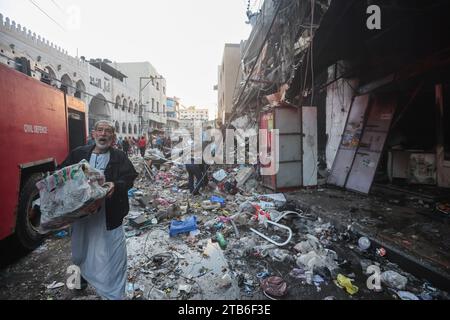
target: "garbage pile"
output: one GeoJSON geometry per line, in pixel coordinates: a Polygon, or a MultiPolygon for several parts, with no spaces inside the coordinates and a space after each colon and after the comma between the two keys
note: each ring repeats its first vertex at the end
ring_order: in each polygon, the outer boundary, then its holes
{"type": "Polygon", "coordinates": [[[251,166],[231,166],[210,170],[208,177],[208,187],[197,196],[192,196],[187,189],[187,174],[182,165],[166,161],[161,163],[158,168],[139,156],[130,158],[140,174],[129,194],[132,207],[125,224],[128,246],[135,255],[130,255],[129,297],[135,299],[201,299],[205,298],[288,299],[304,298],[317,299],[358,299],[377,298],[433,300],[448,297],[445,293],[401,270],[386,259],[386,249],[373,247],[369,239],[357,237],[350,226],[345,230],[338,230],[332,225],[308,213],[308,208],[300,208],[281,194],[265,194],[258,183],[255,168],[251,166]],[[368,280],[371,275],[375,276],[370,287],[368,280]]]}

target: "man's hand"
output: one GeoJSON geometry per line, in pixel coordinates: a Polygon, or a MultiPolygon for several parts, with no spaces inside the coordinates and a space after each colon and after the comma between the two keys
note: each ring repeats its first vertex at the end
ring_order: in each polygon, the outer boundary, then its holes
{"type": "Polygon", "coordinates": [[[97,212],[100,207],[102,203],[102,199],[98,199],[100,200],[97,200],[85,208],[84,211],[90,214],[97,212]]]}
{"type": "Polygon", "coordinates": [[[106,182],[105,185],[108,185],[110,189],[107,194],[106,197],[109,198],[111,197],[114,192],[114,187],[115,187],[113,182],[106,182]]]}

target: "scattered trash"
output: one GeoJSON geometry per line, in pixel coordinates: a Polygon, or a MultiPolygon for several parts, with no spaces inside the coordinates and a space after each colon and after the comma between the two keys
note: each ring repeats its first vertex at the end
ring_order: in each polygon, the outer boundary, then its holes
{"type": "Polygon", "coordinates": [[[184,292],[188,294],[191,292],[192,286],[187,284],[183,284],[185,285],[179,285],[178,290],[179,294],[180,293],[184,292]]]}
{"type": "Polygon", "coordinates": [[[214,179],[218,181],[219,182],[220,182],[226,178],[227,177],[227,173],[222,169],[218,171],[213,174],[214,179]]]}
{"type": "Polygon", "coordinates": [[[319,275],[314,275],[312,279],[312,280],[316,286],[321,284],[322,283],[326,281],[319,275]]]}
{"type": "Polygon", "coordinates": [[[68,234],[68,232],[64,230],[58,232],[54,235],[58,238],[63,238],[67,236],[68,234]]]}
{"type": "Polygon", "coordinates": [[[291,256],[288,250],[280,249],[277,248],[272,250],[269,253],[269,255],[274,261],[283,262],[291,258],[291,256]]]}
{"type": "Polygon", "coordinates": [[[237,187],[242,187],[254,172],[254,171],[253,167],[245,167],[241,169],[240,169],[238,173],[235,178],[237,182],[237,187]]]}
{"type": "Polygon", "coordinates": [[[441,202],[436,204],[436,209],[440,212],[448,216],[450,213],[450,203],[448,202],[441,202]]]}
{"type": "Polygon", "coordinates": [[[193,237],[195,237],[200,234],[200,230],[196,229],[197,230],[191,231],[190,230],[189,235],[193,237]]]}
{"type": "Polygon", "coordinates": [[[404,289],[408,281],[409,280],[405,277],[394,271],[388,270],[390,271],[386,271],[381,274],[381,281],[386,285],[391,288],[402,290],[404,289]]]}
{"type": "Polygon", "coordinates": [[[281,297],[285,295],[286,295],[288,289],[287,284],[281,277],[276,276],[272,276],[262,280],[260,285],[264,293],[265,293],[271,296],[277,297],[281,297]]]}
{"type": "Polygon", "coordinates": [[[216,239],[219,244],[219,245],[222,250],[226,249],[227,245],[227,242],[224,237],[222,233],[218,232],[216,234],[216,239]]]}
{"type": "Polygon", "coordinates": [[[265,201],[271,200],[272,203],[273,201],[276,207],[280,207],[284,205],[287,201],[283,193],[278,193],[276,194],[266,194],[258,197],[260,201],[261,200],[267,200],[265,201]]]}
{"type": "Polygon", "coordinates": [[[403,300],[420,300],[417,296],[410,292],[406,291],[396,291],[397,295],[403,300]]]}
{"type": "Polygon", "coordinates": [[[352,280],[349,278],[348,278],[341,274],[338,274],[337,279],[336,281],[335,279],[335,283],[338,287],[345,288],[345,289],[348,294],[353,295],[357,293],[359,289],[358,287],[352,284],[352,280]]]}
{"type": "Polygon", "coordinates": [[[216,196],[211,196],[210,201],[212,203],[218,203],[222,206],[226,205],[225,204],[225,200],[223,198],[216,196]]]}
{"type": "Polygon", "coordinates": [[[131,188],[128,192],[128,197],[134,197],[135,193],[137,190],[136,188],[131,188]]]}
{"type": "Polygon", "coordinates": [[[135,218],[129,220],[130,225],[136,228],[140,228],[145,226],[151,222],[146,216],[146,215],[143,214],[135,218]]]}
{"type": "Polygon", "coordinates": [[[305,272],[305,270],[301,268],[295,268],[288,274],[291,276],[297,279],[306,279],[305,272]]]}
{"type": "Polygon", "coordinates": [[[221,208],[221,204],[216,202],[217,203],[213,203],[209,200],[206,200],[202,202],[202,208],[206,210],[212,210],[221,208]]]}
{"type": "Polygon", "coordinates": [[[222,288],[227,288],[231,286],[232,284],[232,279],[229,273],[225,273],[221,278],[220,285],[222,288]]]}
{"type": "Polygon", "coordinates": [[[170,227],[169,232],[170,237],[174,237],[173,236],[181,233],[185,233],[196,230],[197,228],[197,220],[196,216],[192,216],[183,221],[176,220],[172,220],[170,227]]]}
{"type": "Polygon", "coordinates": [[[158,289],[153,286],[152,287],[148,292],[149,293],[144,293],[144,297],[145,296],[147,300],[164,300],[168,298],[167,294],[163,291],[158,289]]]}
{"type": "Polygon", "coordinates": [[[54,289],[62,287],[64,287],[65,284],[61,282],[57,282],[55,281],[45,287],[48,289],[54,289]]]}
{"type": "Polygon", "coordinates": [[[358,245],[361,250],[363,251],[368,250],[371,244],[370,240],[366,237],[360,237],[358,241],[358,245]]]}
{"type": "Polygon", "coordinates": [[[386,250],[382,247],[377,249],[376,250],[376,254],[381,257],[384,257],[386,254],[386,250]]]}
{"type": "Polygon", "coordinates": [[[261,272],[256,275],[258,279],[264,279],[270,276],[270,273],[265,271],[263,272],[261,272]]]}

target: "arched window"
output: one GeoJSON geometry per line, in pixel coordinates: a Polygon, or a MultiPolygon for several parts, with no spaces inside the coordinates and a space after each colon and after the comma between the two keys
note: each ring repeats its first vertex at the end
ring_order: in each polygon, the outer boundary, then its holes
{"type": "Polygon", "coordinates": [[[123,122],[122,127],[122,133],[126,133],[127,131],[125,122],[123,122]]]}
{"type": "Polygon", "coordinates": [[[116,133],[120,133],[120,126],[118,121],[116,121],[115,124],[115,129],[116,133]]]}
{"type": "Polygon", "coordinates": [[[137,126],[135,123],[134,128],[134,134],[137,134],[137,126]]]}
{"type": "Polygon", "coordinates": [[[70,95],[72,95],[73,90],[72,86],[73,87],[72,81],[68,75],[66,74],[64,74],[61,79],[61,81],[60,90],[70,95]]]}
{"type": "Polygon", "coordinates": [[[119,107],[121,100],[120,96],[117,96],[116,98],[115,105],[115,109],[119,109],[119,107]]]}
{"type": "Polygon", "coordinates": [[[129,103],[128,112],[131,113],[133,108],[133,103],[131,100],[129,103]]]}
{"type": "Polygon", "coordinates": [[[138,111],[138,105],[139,104],[135,103],[134,112],[135,115],[138,111]]]}
{"type": "Polygon", "coordinates": [[[57,86],[57,82],[56,80],[57,78],[55,73],[51,67],[47,66],[44,71],[41,78],[41,81],[48,84],[49,85],[53,86],[57,86]]]}
{"type": "Polygon", "coordinates": [[[128,105],[127,100],[125,99],[123,99],[122,110],[123,111],[125,111],[128,105]]]}
{"type": "Polygon", "coordinates": [[[132,127],[130,123],[128,126],[128,133],[131,134],[132,134],[132,127]]]}
{"type": "Polygon", "coordinates": [[[86,88],[82,80],[78,80],[76,84],[76,90],[74,96],[80,99],[84,99],[86,90],[86,88]]]}

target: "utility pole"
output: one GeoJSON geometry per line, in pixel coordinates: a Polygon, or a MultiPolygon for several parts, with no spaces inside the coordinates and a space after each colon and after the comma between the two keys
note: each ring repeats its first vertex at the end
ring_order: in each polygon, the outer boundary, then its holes
{"type": "Polygon", "coordinates": [[[142,103],[142,91],[147,87],[150,82],[154,80],[154,77],[150,76],[151,77],[140,77],[139,80],[139,119],[140,117],[139,126],[140,127],[139,130],[141,136],[144,127],[143,106],[144,106],[142,103]],[[146,80],[144,79],[151,80],[147,82],[143,88],[142,86],[142,80],[146,80]]]}

